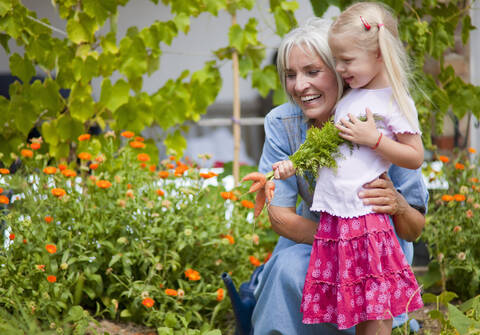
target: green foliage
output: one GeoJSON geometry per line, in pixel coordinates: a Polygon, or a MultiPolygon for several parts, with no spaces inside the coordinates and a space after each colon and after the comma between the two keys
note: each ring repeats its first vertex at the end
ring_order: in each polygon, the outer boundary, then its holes
{"type": "MultiPolygon", "coordinates": [[[[135,322],[159,328],[159,333],[203,334],[216,329],[228,329],[230,306],[220,275],[228,271],[238,283],[248,280],[256,264],[266,259],[276,240],[276,235],[269,227],[265,212],[253,222],[253,195],[247,195],[247,185],[227,192],[221,179],[214,183],[215,172],[201,170],[196,163],[171,157],[163,162],[156,162],[158,155],[155,144],[125,133],[118,139],[115,133],[109,132],[104,136],[78,139],[74,142],[80,153],[78,163],[72,161],[68,166],[53,165],[51,156],[40,148],[34,151],[22,148],[22,167],[14,174],[3,174],[1,180],[2,225],[5,229],[0,256],[0,311],[18,321],[23,317],[18,312],[26,310],[25,332],[36,334],[30,319],[43,329],[54,323],[66,333],[68,327],[78,330],[93,316],[135,322]],[[154,300],[153,307],[144,306],[146,297],[154,300]],[[66,193],[54,195],[53,189],[62,190],[66,193]],[[49,252],[46,245],[54,245],[56,250],[49,252]],[[12,193],[10,200],[5,195],[12,193]]],[[[0,323],[1,330],[12,325],[5,316],[0,323]]]]}
{"type": "MultiPolygon", "coordinates": [[[[393,0],[383,0],[383,2],[392,8],[398,19],[400,36],[406,47],[411,59],[412,71],[412,83],[411,94],[415,101],[419,116],[421,128],[425,134],[432,134],[432,123],[434,127],[434,133],[441,134],[443,129],[443,122],[447,111],[451,110],[454,116],[460,119],[467,113],[471,113],[478,118],[480,117],[480,88],[465,82],[445,60],[446,53],[454,49],[456,41],[455,35],[460,27],[462,43],[466,45],[469,39],[470,31],[476,28],[472,26],[469,12],[471,3],[457,0],[453,1],[431,0],[418,1],[406,0],[401,1],[393,0]],[[438,66],[438,74],[426,73],[423,68],[427,61],[438,66]]],[[[313,10],[317,16],[322,16],[330,5],[339,7],[341,11],[356,1],[350,0],[310,0],[313,10]]],[[[432,145],[430,136],[423,136],[424,141],[427,146],[432,145]]]]}
{"type": "Polygon", "coordinates": [[[480,229],[478,225],[480,217],[480,190],[478,164],[478,159],[476,155],[474,161],[470,161],[466,152],[460,152],[455,160],[451,161],[446,156],[439,156],[443,163],[438,161],[425,167],[425,173],[432,183],[438,183],[438,188],[430,189],[429,211],[427,215],[425,228],[421,238],[427,245],[432,259],[426,278],[420,278],[425,287],[440,285],[442,290],[449,290],[457,293],[462,300],[480,294],[480,251],[477,246],[480,242],[480,229]]]}

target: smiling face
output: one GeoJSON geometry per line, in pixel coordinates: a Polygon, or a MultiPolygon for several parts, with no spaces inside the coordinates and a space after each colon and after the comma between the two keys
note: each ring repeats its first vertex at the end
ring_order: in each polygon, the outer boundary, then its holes
{"type": "Polygon", "coordinates": [[[307,118],[325,122],[330,116],[337,99],[338,89],[335,73],[326,66],[320,57],[316,54],[298,46],[293,46],[288,57],[288,62],[285,71],[285,83],[287,92],[301,109],[307,118]]]}
{"type": "Polygon", "coordinates": [[[352,88],[358,88],[375,89],[384,88],[389,86],[383,61],[378,51],[371,51],[357,47],[355,41],[352,37],[346,36],[341,37],[337,36],[336,38],[328,40],[330,45],[335,59],[336,66],[336,70],[342,77],[347,84],[352,88]]]}

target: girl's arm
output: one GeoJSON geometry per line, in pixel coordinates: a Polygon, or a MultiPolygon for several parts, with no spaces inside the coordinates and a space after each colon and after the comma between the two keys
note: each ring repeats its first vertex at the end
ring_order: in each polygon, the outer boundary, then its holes
{"type": "Polygon", "coordinates": [[[283,180],[295,175],[295,169],[291,160],[284,160],[283,161],[279,161],[272,164],[272,168],[274,172],[274,178],[283,180]]]}
{"type": "Polygon", "coordinates": [[[422,140],[419,134],[400,133],[396,135],[398,141],[393,140],[381,134],[376,127],[372,112],[367,107],[366,112],[367,117],[366,121],[360,121],[354,116],[349,114],[349,120],[343,118],[340,123],[336,125],[340,131],[339,135],[343,138],[354,143],[367,146],[373,149],[381,156],[385,159],[398,166],[411,169],[417,169],[422,165],[424,157],[422,140]]]}

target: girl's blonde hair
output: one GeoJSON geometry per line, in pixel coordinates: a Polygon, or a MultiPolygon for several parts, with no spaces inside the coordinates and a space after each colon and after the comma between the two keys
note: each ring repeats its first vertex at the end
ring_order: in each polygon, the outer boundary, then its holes
{"type": "Polygon", "coordinates": [[[329,40],[348,37],[353,37],[353,42],[356,47],[375,52],[380,51],[394,97],[400,109],[412,126],[418,129],[418,121],[409,97],[409,74],[410,70],[406,51],[399,37],[397,20],[390,9],[385,4],[370,2],[360,2],[350,6],[340,14],[336,21],[332,25],[329,32],[329,40]]]}
{"type": "Polygon", "coordinates": [[[285,71],[289,66],[289,58],[292,48],[296,46],[313,54],[317,54],[328,68],[336,75],[338,90],[337,100],[340,99],[343,93],[343,82],[340,76],[335,70],[335,62],[328,43],[328,32],[332,22],[331,20],[313,17],[307,20],[305,24],[290,31],[282,40],[278,49],[277,60],[277,70],[283,89],[291,102],[295,103],[293,99],[286,89],[286,75],[285,71]]]}

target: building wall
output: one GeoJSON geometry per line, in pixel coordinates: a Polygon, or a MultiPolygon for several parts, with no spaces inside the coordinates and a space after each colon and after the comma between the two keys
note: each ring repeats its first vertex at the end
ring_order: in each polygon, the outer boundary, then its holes
{"type": "MultiPolygon", "coordinates": [[[[470,79],[472,84],[476,85],[480,85],[480,1],[476,0],[472,5],[471,14],[472,20],[472,24],[478,28],[471,32],[470,55],[470,79]]],[[[471,124],[470,141],[471,146],[476,149],[477,152],[480,152],[480,124],[478,119],[474,118],[474,120],[471,124]]]]}

